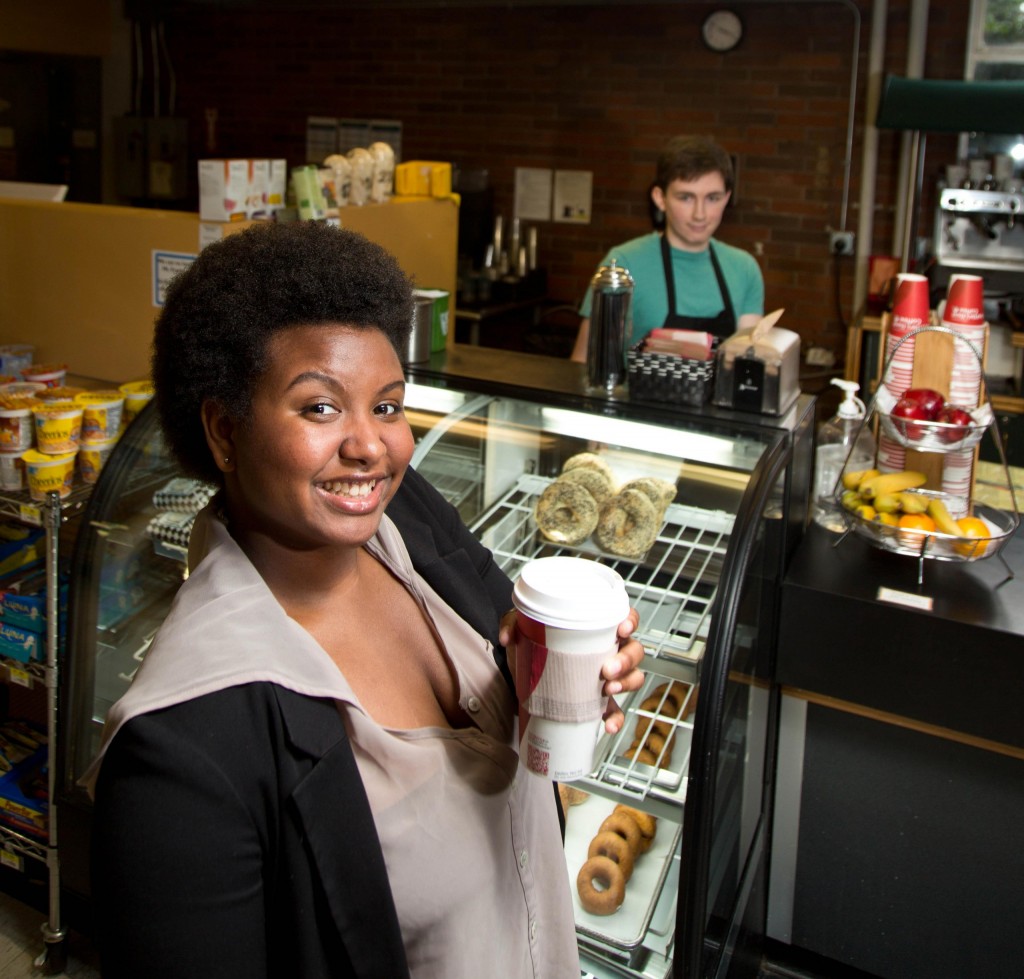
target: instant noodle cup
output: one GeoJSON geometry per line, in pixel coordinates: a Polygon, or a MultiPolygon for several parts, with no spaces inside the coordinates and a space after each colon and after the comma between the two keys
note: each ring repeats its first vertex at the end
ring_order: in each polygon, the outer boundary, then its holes
{"type": "Polygon", "coordinates": [[[76,451],[80,441],[83,411],[82,407],[72,402],[57,402],[55,403],[41,403],[34,408],[36,448],[44,454],[62,454],[76,451]]]}
{"type": "Polygon", "coordinates": [[[63,401],[74,401],[78,395],[86,393],[87,389],[80,387],[62,385],[55,387],[44,387],[39,391],[37,396],[40,400],[48,402],[63,401]]]}
{"type": "Polygon", "coordinates": [[[126,427],[154,396],[154,390],[152,382],[148,380],[128,382],[119,386],[119,391],[124,395],[124,402],[122,420],[122,426],[126,427]]]}
{"type": "Polygon", "coordinates": [[[28,485],[32,501],[45,502],[49,493],[57,491],[62,499],[70,494],[72,487],[76,452],[49,455],[30,448],[22,455],[25,465],[28,485]]]}
{"type": "Polygon", "coordinates": [[[16,381],[0,385],[0,394],[36,394],[41,391],[46,390],[46,385],[38,382],[16,381]]]}
{"type": "Polygon", "coordinates": [[[1,452],[0,457],[0,489],[7,491],[15,491],[25,489],[25,463],[20,453],[1,452]]]}
{"type": "Polygon", "coordinates": [[[34,381],[42,383],[47,387],[57,387],[63,385],[67,371],[67,364],[37,364],[21,369],[21,376],[26,381],[34,381]]]}
{"type": "Polygon", "coordinates": [[[103,441],[83,442],[79,449],[77,457],[79,472],[85,484],[95,484],[98,480],[100,474],[118,440],[117,436],[103,441]]]}
{"type": "Polygon", "coordinates": [[[81,442],[104,442],[117,436],[120,430],[125,396],[115,389],[82,393],[76,396],[74,400],[83,410],[81,442]]]}
{"type": "Polygon", "coordinates": [[[34,439],[34,410],[40,403],[31,395],[16,395],[0,394],[0,453],[20,453],[32,447],[34,439]]]}

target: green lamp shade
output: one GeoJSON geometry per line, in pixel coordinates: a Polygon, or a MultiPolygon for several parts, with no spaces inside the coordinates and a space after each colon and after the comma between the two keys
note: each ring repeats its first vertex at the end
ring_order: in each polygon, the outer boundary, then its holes
{"type": "Polygon", "coordinates": [[[1003,134],[1024,133],[1024,81],[964,81],[903,78],[889,75],[884,81],[875,126],[880,129],[915,130],[926,132],[979,132],[1003,134]]]}

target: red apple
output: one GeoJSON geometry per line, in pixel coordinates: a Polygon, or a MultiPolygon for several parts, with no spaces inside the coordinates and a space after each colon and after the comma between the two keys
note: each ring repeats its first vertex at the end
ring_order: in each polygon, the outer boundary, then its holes
{"type": "Polygon", "coordinates": [[[927,421],[931,420],[925,408],[918,402],[904,396],[896,404],[891,411],[891,415],[894,419],[898,419],[896,426],[897,431],[902,433],[906,438],[913,440],[921,439],[925,433],[925,428],[920,425],[911,424],[910,421],[927,421]]]}
{"type": "Polygon", "coordinates": [[[926,420],[936,420],[939,412],[944,407],[944,398],[940,393],[932,389],[922,388],[906,390],[902,397],[920,405],[926,412],[926,420]]]}
{"type": "Polygon", "coordinates": [[[946,405],[939,411],[936,421],[943,423],[952,427],[939,429],[940,438],[947,443],[955,443],[960,441],[968,434],[969,426],[974,423],[971,415],[964,409],[956,406],[946,405]]]}

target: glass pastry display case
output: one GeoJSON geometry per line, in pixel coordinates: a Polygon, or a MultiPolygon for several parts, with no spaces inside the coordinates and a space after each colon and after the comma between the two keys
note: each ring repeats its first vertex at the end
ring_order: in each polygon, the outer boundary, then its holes
{"type": "MultiPolygon", "coordinates": [[[[572,397],[430,373],[410,371],[405,408],[417,442],[412,465],[439,489],[512,580],[533,557],[568,554],[603,562],[620,572],[641,622],[638,637],[646,648],[644,688],[623,701],[627,721],[619,735],[601,737],[594,771],[576,789],[567,811],[565,849],[584,970],[597,977],[708,975],[746,939],[752,897],[764,852],[775,702],[772,680],[778,583],[806,522],[813,439],[813,400],[804,396],[781,418],[706,409],[689,412],[572,397]],[[638,523],[620,514],[617,529],[598,524],[567,536],[538,526],[538,500],[581,457],[600,467],[614,484],[609,507],[624,510],[622,487],[646,480],[671,490],[642,528],[646,538],[623,545],[638,523]],[[589,914],[578,902],[576,879],[596,829],[616,805],[628,805],[654,817],[658,829],[636,865],[620,909],[607,916],[589,914]]],[[[98,483],[77,544],[70,624],[71,645],[61,780],[66,804],[89,808],[76,782],[92,759],[105,711],[127,685],[184,576],[188,521],[207,498],[208,488],[183,481],[163,451],[154,415],[147,410],[126,434],[98,483]]]]}

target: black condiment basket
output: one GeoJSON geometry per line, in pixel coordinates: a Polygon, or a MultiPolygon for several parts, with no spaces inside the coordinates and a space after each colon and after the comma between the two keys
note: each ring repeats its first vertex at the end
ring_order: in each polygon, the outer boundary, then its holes
{"type": "Polygon", "coordinates": [[[709,401],[713,390],[714,370],[714,358],[705,361],[685,358],[670,354],[645,351],[646,338],[627,349],[627,367],[630,397],[634,399],[654,401],[661,403],[677,403],[699,407],[709,401]]]}

